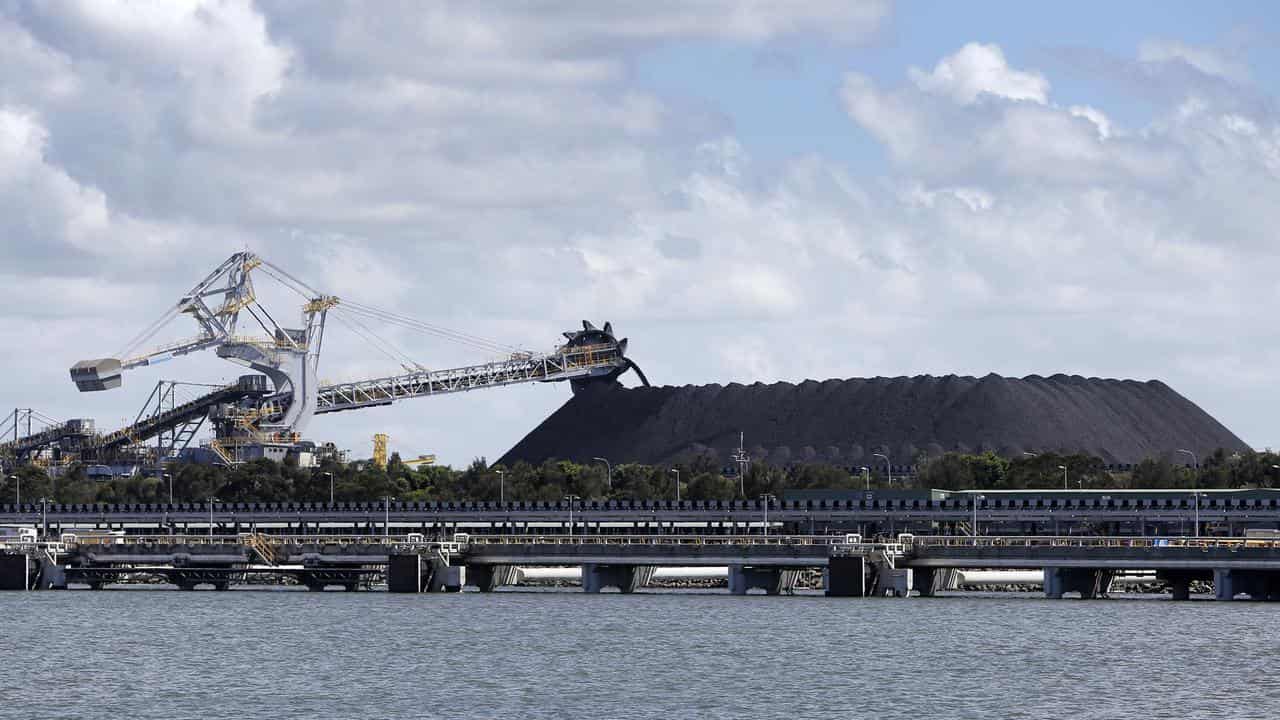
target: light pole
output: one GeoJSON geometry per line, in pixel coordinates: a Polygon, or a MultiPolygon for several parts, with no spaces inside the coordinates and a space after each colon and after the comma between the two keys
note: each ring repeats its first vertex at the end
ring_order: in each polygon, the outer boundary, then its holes
{"type": "Polygon", "coordinates": [[[502,469],[496,469],[495,472],[499,475],[500,481],[500,505],[505,505],[505,478],[506,470],[502,469]]]}
{"type": "Polygon", "coordinates": [[[1037,453],[1027,451],[1023,451],[1022,454],[1025,457],[1038,457],[1037,453]]]}
{"type": "Polygon", "coordinates": [[[1196,455],[1193,451],[1186,449],[1178,449],[1176,453],[1187,454],[1192,458],[1192,471],[1194,510],[1194,536],[1199,538],[1200,532],[1198,478],[1198,459],[1196,455]]]}
{"type": "Polygon", "coordinates": [[[750,455],[745,451],[744,444],[744,433],[740,431],[740,439],[739,446],[735,452],[730,455],[730,459],[738,464],[740,483],[740,496],[745,499],[745,477],[746,471],[750,464],[750,455]]]}
{"type": "Polygon", "coordinates": [[[861,466],[860,469],[863,473],[865,490],[869,492],[869,468],[866,466],[861,466]]]}
{"type": "Polygon", "coordinates": [[[1196,455],[1193,451],[1186,449],[1177,449],[1177,453],[1189,455],[1192,459],[1192,467],[1193,471],[1198,469],[1198,460],[1196,455]]]}
{"type": "Polygon", "coordinates": [[[209,507],[209,521],[208,534],[211,539],[213,537],[214,517],[214,511],[213,507],[215,502],[221,502],[217,497],[209,497],[208,501],[209,507]]]}
{"type": "Polygon", "coordinates": [[[889,457],[884,454],[876,453],[872,456],[884,459],[886,465],[888,482],[888,486],[892,488],[892,476],[891,463],[889,457]]]}
{"type": "Polygon", "coordinates": [[[1063,471],[1063,489],[1066,490],[1068,489],[1068,477],[1067,473],[1068,469],[1066,465],[1059,465],[1058,468],[1063,471]]]}
{"type": "Polygon", "coordinates": [[[384,538],[389,538],[389,505],[391,501],[397,499],[392,496],[384,496],[384,538]]]}
{"type": "Polygon", "coordinates": [[[769,533],[768,511],[770,503],[776,497],[772,494],[767,493],[761,495],[760,498],[763,502],[763,534],[767,537],[769,533]]]}
{"type": "Polygon", "coordinates": [[[985,495],[975,495],[973,499],[973,508],[972,506],[973,517],[971,531],[974,545],[977,545],[978,525],[978,505],[979,501],[986,500],[985,495]]]}
{"type": "Polygon", "coordinates": [[[569,502],[569,517],[568,534],[572,538],[574,526],[573,516],[574,504],[581,497],[574,495],[568,495],[563,498],[569,502]]]}
{"type": "Polygon", "coordinates": [[[168,501],[170,506],[172,506],[174,501],[173,492],[173,478],[171,473],[163,473],[163,477],[168,481],[168,501]]]}
{"type": "Polygon", "coordinates": [[[20,477],[16,475],[9,475],[8,479],[16,482],[16,497],[15,504],[19,506],[21,505],[20,487],[20,477]]]}
{"type": "Polygon", "coordinates": [[[1198,538],[1200,535],[1200,507],[1199,500],[1200,494],[1197,489],[1193,492],[1194,500],[1194,537],[1198,538]]]}
{"type": "Polygon", "coordinates": [[[678,504],[681,496],[680,491],[680,471],[676,468],[672,468],[669,472],[674,473],[675,477],[675,482],[676,498],[678,504]]]}
{"type": "Polygon", "coordinates": [[[334,476],[332,472],[324,472],[323,475],[327,476],[329,480],[330,488],[330,499],[329,504],[331,508],[334,504],[335,500],[334,483],[334,476]]]}
{"type": "Polygon", "coordinates": [[[602,457],[594,457],[593,460],[597,461],[602,462],[606,464],[607,472],[607,486],[610,490],[612,489],[611,474],[611,464],[606,458],[602,457]]]}
{"type": "Polygon", "coordinates": [[[47,537],[47,508],[48,498],[43,497],[38,500],[41,504],[41,537],[47,537]]]}

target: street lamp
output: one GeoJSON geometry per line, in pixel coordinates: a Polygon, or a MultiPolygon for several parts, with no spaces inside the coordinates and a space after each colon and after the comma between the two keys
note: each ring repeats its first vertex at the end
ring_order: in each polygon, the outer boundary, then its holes
{"type": "Polygon", "coordinates": [[[1064,465],[1059,465],[1058,468],[1063,471],[1063,489],[1066,490],[1068,489],[1068,478],[1067,474],[1068,468],[1064,465]]]}
{"type": "Polygon", "coordinates": [[[760,495],[760,499],[764,502],[763,511],[763,532],[766,537],[768,536],[769,532],[768,511],[770,503],[776,497],[772,494],[767,493],[760,495]]]}
{"type": "Polygon", "coordinates": [[[1198,459],[1196,455],[1193,451],[1186,449],[1177,449],[1177,453],[1189,455],[1192,459],[1192,469],[1194,470],[1198,469],[1198,459]]]}
{"type": "Polygon", "coordinates": [[[1030,457],[1035,458],[1033,457],[1038,457],[1038,454],[1034,452],[1027,451],[1023,451],[1022,454],[1023,456],[1030,457]]]}
{"type": "Polygon", "coordinates": [[[568,495],[563,498],[569,502],[569,519],[568,534],[572,538],[574,526],[573,516],[574,504],[581,497],[574,495],[568,495]]]}
{"type": "Polygon", "coordinates": [[[669,471],[675,474],[675,482],[676,498],[678,504],[680,501],[680,472],[678,468],[673,468],[669,471]]]}
{"type": "Polygon", "coordinates": [[[397,498],[391,496],[384,496],[384,538],[389,538],[389,503],[397,498]]]}
{"type": "Polygon", "coordinates": [[[861,466],[860,469],[864,476],[864,480],[865,490],[869,492],[869,468],[866,466],[861,466]]]}
{"type": "Polygon", "coordinates": [[[1192,468],[1193,491],[1194,507],[1194,536],[1199,538],[1200,532],[1199,505],[1198,478],[1198,459],[1196,455],[1193,451],[1186,449],[1178,449],[1176,453],[1187,454],[1192,458],[1193,467],[1192,468]]]}
{"type": "Polygon", "coordinates": [[[328,477],[330,486],[330,500],[329,504],[331,508],[334,504],[335,500],[334,485],[334,476],[332,472],[324,472],[322,474],[328,477]]]}
{"type": "Polygon", "coordinates": [[[612,489],[611,474],[611,464],[606,458],[602,457],[594,457],[593,460],[597,461],[602,462],[606,464],[607,472],[607,486],[610,490],[612,489]]]}
{"type": "Polygon", "coordinates": [[[500,481],[500,505],[505,505],[505,478],[506,470],[502,469],[496,469],[495,472],[499,475],[500,481]]]}
{"type": "Polygon", "coordinates": [[[173,492],[173,478],[171,473],[163,473],[163,478],[168,481],[168,496],[169,494],[168,502],[171,507],[174,501],[173,492]]]}
{"type": "Polygon", "coordinates": [[[889,458],[886,454],[875,453],[872,457],[878,457],[884,459],[886,466],[888,478],[888,485],[891,489],[892,485],[892,478],[891,463],[889,458]]]}
{"type": "Polygon", "coordinates": [[[740,496],[745,499],[745,476],[750,464],[750,455],[745,451],[744,444],[744,433],[740,431],[740,438],[739,447],[730,455],[730,459],[738,465],[740,484],[740,496]]]}
{"type": "Polygon", "coordinates": [[[41,505],[41,537],[47,537],[48,534],[47,529],[47,508],[48,498],[42,496],[38,501],[41,505]]]}
{"type": "Polygon", "coordinates": [[[20,492],[20,477],[16,475],[9,475],[8,479],[16,482],[16,497],[15,504],[19,506],[21,505],[20,492]]]}
{"type": "Polygon", "coordinates": [[[1200,494],[1198,490],[1193,491],[1194,507],[1194,537],[1200,537],[1200,507],[1199,500],[1200,494]]]}
{"type": "Polygon", "coordinates": [[[208,534],[211,539],[213,537],[214,517],[214,511],[213,506],[215,502],[221,502],[217,497],[209,497],[208,501],[209,507],[209,521],[208,534]]]}
{"type": "Polygon", "coordinates": [[[973,503],[972,507],[973,517],[971,531],[974,545],[977,545],[978,525],[978,502],[986,499],[984,495],[975,495],[973,498],[973,503]]]}

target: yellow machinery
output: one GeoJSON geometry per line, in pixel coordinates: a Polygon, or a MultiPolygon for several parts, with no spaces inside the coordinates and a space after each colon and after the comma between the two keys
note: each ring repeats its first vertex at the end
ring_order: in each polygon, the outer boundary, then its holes
{"type": "Polygon", "coordinates": [[[420,466],[430,466],[435,464],[436,457],[433,453],[428,455],[421,455],[415,459],[404,461],[404,465],[411,468],[416,468],[420,466]]]}
{"type": "Polygon", "coordinates": [[[380,469],[385,470],[387,465],[388,457],[387,442],[388,444],[388,435],[384,433],[379,433],[374,435],[373,440],[373,464],[380,469]]]}

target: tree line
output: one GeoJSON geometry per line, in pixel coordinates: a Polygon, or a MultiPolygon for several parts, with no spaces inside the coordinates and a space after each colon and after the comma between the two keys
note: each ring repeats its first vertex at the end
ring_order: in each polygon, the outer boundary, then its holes
{"type": "Polygon", "coordinates": [[[34,464],[18,468],[0,477],[0,505],[14,502],[19,490],[25,504],[44,498],[59,503],[166,503],[172,494],[174,502],[202,502],[212,497],[225,502],[329,501],[370,501],[392,496],[402,501],[515,500],[555,501],[571,495],[590,500],[621,499],[717,499],[756,498],[764,494],[779,496],[790,490],[933,489],[1063,489],[1086,489],[1225,488],[1280,487],[1280,456],[1270,452],[1231,454],[1218,450],[1193,469],[1161,459],[1146,460],[1127,472],[1108,471],[1102,459],[1084,454],[1044,454],[1007,459],[992,453],[975,454],[949,453],[923,462],[913,474],[891,477],[880,469],[868,472],[822,464],[797,464],[782,468],[754,462],[743,477],[704,461],[667,466],[626,463],[607,468],[604,464],[551,460],[535,465],[522,462],[506,467],[478,459],[462,470],[445,466],[409,467],[393,454],[384,470],[367,461],[345,464],[330,462],[315,468],[299,468],[295,463],[260,460],[233,467],[191,464],[169,465],[164,476],[92,478],[80,466],[72,466],[56,478],[34,464]]]}

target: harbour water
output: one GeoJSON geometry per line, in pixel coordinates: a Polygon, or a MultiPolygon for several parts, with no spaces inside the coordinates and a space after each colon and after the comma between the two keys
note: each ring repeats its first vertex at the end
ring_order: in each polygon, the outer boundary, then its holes
{"type": "Polygon", "coordinates": [[[421,718],[1050,718],[1271,718],[1280,713],[1280,610],[1271,604],[1125,599],[1047,601],[1032,595],[859,600],[820,597],[733,597],[721,593],[661,592],[630,595],[545,591],[420,595],[235,590],[223,592],[108,591],[0,593],[0,718],[370,717],[421,718]]]}

